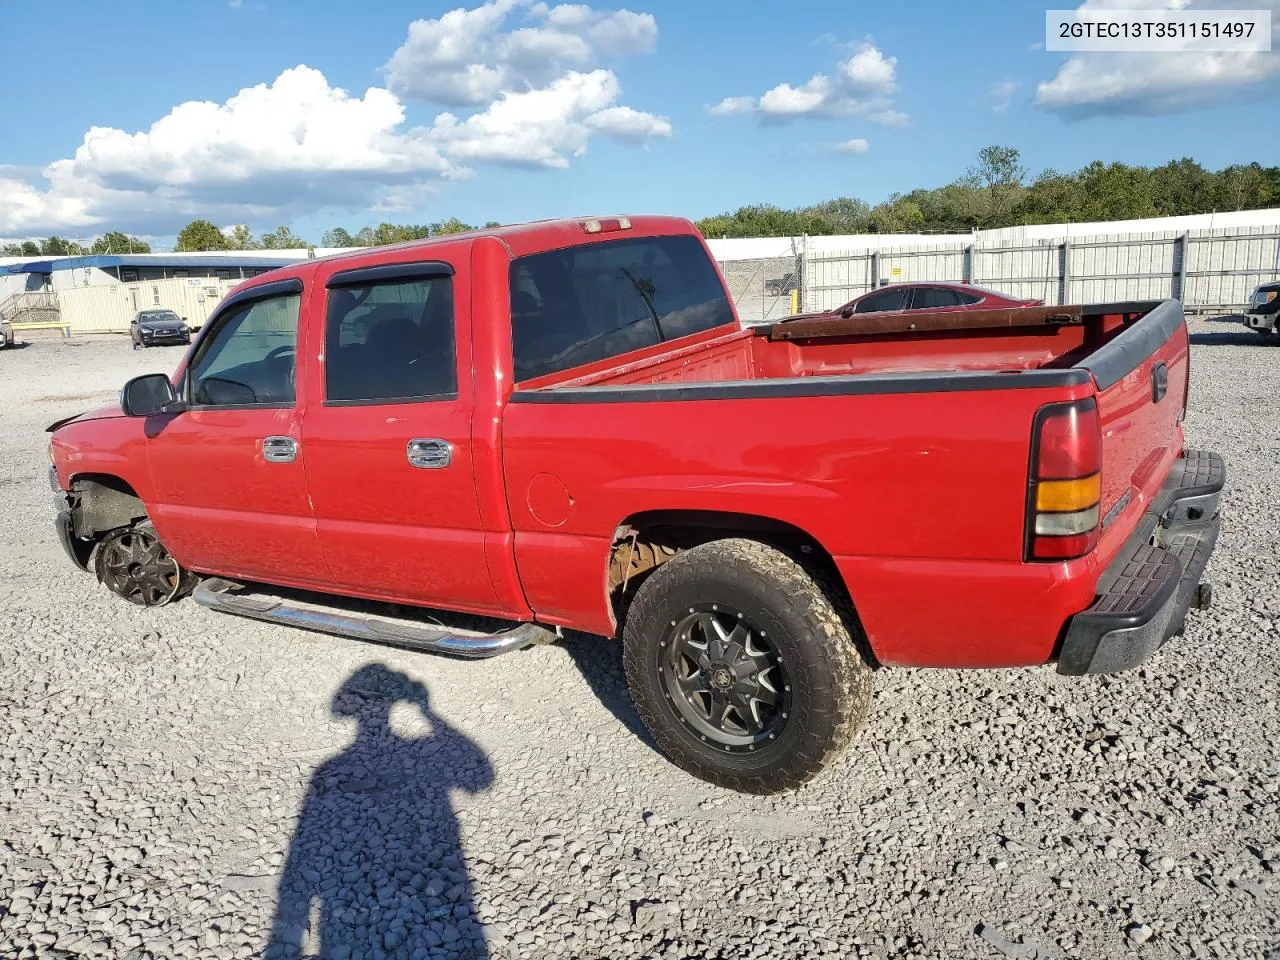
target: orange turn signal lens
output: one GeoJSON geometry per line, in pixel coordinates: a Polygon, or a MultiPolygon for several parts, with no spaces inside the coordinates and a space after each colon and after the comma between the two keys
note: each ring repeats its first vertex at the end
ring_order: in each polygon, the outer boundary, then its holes
{"type": "Polygon", "coordinates": [[[1036,510],[1044,512],[1069,512],[1082,510],[1100,503],[1100,474],[1096,473],[1088,477],[1071,480],[1043,480],[1038,482],[1036,494],[1036,510]]]}

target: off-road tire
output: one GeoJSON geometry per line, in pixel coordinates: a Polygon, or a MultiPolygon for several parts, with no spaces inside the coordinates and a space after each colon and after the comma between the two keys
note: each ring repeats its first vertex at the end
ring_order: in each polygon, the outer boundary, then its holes
{"type": "Polygon", "coordinates": [[[792,558],[760,542],[744,539],[724,539],[693,547],[663,564],[641,585],[627,611],[623,631],[624,663],[630,693],[638,713],[662,751],[678,766],[702,780],[743,793],[772,794],[796,788],[819,774],[856,737],[870,707],[873,669],[852,635],[853,618],[841,614],[841,604],[792,558]],[[664,647],[670,626],[693,605],[717,602],[736,609],[763,628],[785,666],[790,699],[790,713],[776,739],[742,753],[705,741],[681,716],[663,681],[664,647]]]}

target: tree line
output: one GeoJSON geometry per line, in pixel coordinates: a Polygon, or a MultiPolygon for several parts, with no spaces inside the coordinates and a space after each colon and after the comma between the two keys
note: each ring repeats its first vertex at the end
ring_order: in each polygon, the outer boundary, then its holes
{"type": "Polygon", "coordinates": [[[6,244],[0,248],[0,256],[45,256],[54,257],[117,253],[151,253],[150,244],[133,236],[129,236],[119,231],[108,231],[87,246],[55,235],[38,241],[31,240],[6,244]]]}
{"type": "MultiPolygon", "coordinates": [[[[1153,167],[1095,161],[1069,173],[1047,168],[1032,179],[1017,149],[993,144],[980,150],[976,163],[949,185],[894,194],[875,206],[857,198],[843,197],[789,210],[769,204],[751,205],[696,221],[703,234],[711,238],[881,233],[961,232],[1026,224],[1102,221],[1280,207],[1280,167],[1250,163],[1209,171],[1189,157],[1153,167]]],[[[191,221],[177,234],[176,251],[199,251],[314,248],[315,244],[284,226],[257,236],[243,223],[224,230],[205,218],[191,221]]],[[[396,224],[384,222],[354,231],[338,226],[324,232],[318,245],[325,247],[377,246],[469,231],[477,227],[455,218],[428,224],[396,224]]],[[[119,231],[108,231],[87,246],[58,236],[4,245],[4,256],[70,256],[90,254],[151,252],[149,243],[119,231]]],[[[499,227],[498,221],[488,221],[483,227],[499,227]]]]}
{"type": "MultiPolygon", "coordinates": [[[[315,244],[284,226],[255,238],[246,225],[238,225],[224,231],[210,221],[201,219],[187,224],[177,235],[176,251],[201,251],[267,249],[313,249],[315,244]]],[[[385,221],[375,226],[364,226],[353,233],[342,227],[334,227],[323,234],[318,245],[324,247],[377,246],[469,231],[477,228],[454,217],[444,221],[427,224],[393,224],[385,221]]],[[[500,223],[490,220],[485,227],[497,227],[500,223]]]]}
{"type": "Polygon", "coordinates": [[[1070,173],[1047,169],[1031,179],[1016,148],[994,145],[981,149],[977,162],[961,177],[945,186],[896,194],[874,206],[855,198],[843,197],[804,207],[786,209],[767,204],[753,205],[696,221],[707,238],[887,233],[958,232],[1028,224],[1103,221],[1280,207],[1280,167],[1264,167],[1257,163],[1230,166],[1212,173],[1189,157],[1153,167],[1095,161],[1070,173]]]}

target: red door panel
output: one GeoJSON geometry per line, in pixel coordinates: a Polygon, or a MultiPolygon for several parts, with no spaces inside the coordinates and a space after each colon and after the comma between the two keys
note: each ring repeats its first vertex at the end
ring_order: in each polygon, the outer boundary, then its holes
{"type": "Polygon", "coordinates": [[[501,612],[488,566],[476,484],[471,438],[473,401],[467,285],[446,265],[403,264],[403,274],[384,262],[371,271],[358,268],[321,275],[311,305],[324,346],[323,362],[312,369],[310,386],[321,401],[311,405],[303,425],[307,478],[321,546],[336,591],[414,604],[490,613],[501,612]]]}
{"type": "Polygon", "coordinates": [[[201,571],[270,582],[283,580],[322,584],[327,580],[307,493],[304,449],[292,463],[266,461],[261,442],[268,437],[300,438],[295,409],[254,410],[194,410],[168,419],[149,440],[148,453],[157,500],[151,507],[152,519],[162,540],[184,566],[201,571]]]}

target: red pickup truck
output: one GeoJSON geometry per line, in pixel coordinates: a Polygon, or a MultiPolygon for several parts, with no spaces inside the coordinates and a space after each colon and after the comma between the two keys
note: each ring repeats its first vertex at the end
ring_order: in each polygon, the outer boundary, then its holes
{"type": "Polygon", "coordinates": [[[1177,301],[985,311],[809,321],[743,330],[705,243],[685,219],[619,216],[514,226],[301,262],[243,283],[217,307],[173,377],[141,376],[125,384],[119,403],[50,426],[58,536],[70,557],[125,600],[149,606],[188,594],[217,610],[418,649],[485,657],[551,639],[563,628],[621,638],[630,693],[660,747],[688,772],[733,789],[765,793],[794,787],[818,773],[857,732],[868,710],[873,668],[896,665],[971,668],[1054,663],[1066,675],[1132,668],[1181,630],[1187,610],[1210,600],[1200,577],[1217,535],[1223,460],[1183,446],[1190,347],[1177,301]],[[422,608],[458,615],[450,629],[422,608]]]}

